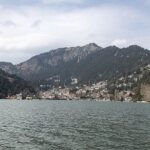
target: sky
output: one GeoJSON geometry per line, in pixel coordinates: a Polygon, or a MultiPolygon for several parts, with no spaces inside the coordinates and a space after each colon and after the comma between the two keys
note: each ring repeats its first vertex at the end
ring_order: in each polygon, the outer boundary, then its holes
{"type": "Polygon", "coordinates": [[[147,49],[150,49],[150,0],[0,0],[0,61],[4,61],[11,62],[15,64],[22,62],[26,60],[35,55],[52,50],[58,48],[63,47],[67,47],[80,46],[85,45],[89,43],[95,43],[102,47],[106,47],[112,45],[120,47],[126,47],[133,44],[139,45],[147,49]]]}

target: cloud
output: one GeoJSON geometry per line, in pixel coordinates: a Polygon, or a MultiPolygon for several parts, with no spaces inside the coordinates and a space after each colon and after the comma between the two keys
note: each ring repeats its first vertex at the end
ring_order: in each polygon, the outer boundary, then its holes
{"type": "Polygon", "coordinates": [[[31,26],[34,28],[34,27],[38,27],[41,23],[43,21],[39,20],[35,20],[32,24],[31,26]]]}
{"type": "Polygon", "coordinates": [[[63,3],[67,4],[65,3],[72,4],[80,4],[84,2],[86,0],[41,0],[44,2],[42,3],[51,4],[65,4],[63,3]]]}
{"type": "MultiPolygon", "coordinates": [[[[86,2],[90,3],[88,1],[84,0],[12,0],[14,1],[10,0],[5,1],[7,0],[0,0],[0,4],[3,6],[34,6],[41,5],[39,6],[46,5],[67,5],[80,4],[84,4],[86,2]]],[[[92,0],[94,1],[96,0],[92,0]]]]}
{"type": "Polygon", "coordinates": [[[10,20],[5,20],[5,21],[0,22],[0,25],[7,27],[13,27],[17,25],[12,21],[10,20]]]}
{"type": "Polygon", "coordinates": [[[116,46],[123,47],[127,45],[127,40],[121,39],[118,39],[114,40],[111,44],[116,46]]]}
{"type": "Polygon", "coordinates": [[[1,7],[0,10],[0,30],[3,34],[0,34],[0,51],[1,61],[10,61],[16,63],[23,61],[34,55],[60,47],[71,46],[83,45],[92,42],[96,43],[103,47],[108,46],[112,44],[122,47],[123,46],[127,46],[130,44],[139,44],[145,47],[150,48],[149,41],[150,37],[149,33],[150,31],[149,27],[150,25],[149,16],[144,12],[132,7],[128,6],[121,5],[117,6],[112,4],[108,4],[98,5],[89,7],[80,7],[73,9],[58,8],[54,7],[49,7],[50,4],[59,3],[65,4],[66,3],[78,4],[84,2],[84,0],[64,0],[56,1],[53,0],[49,1],[42,1],[42,3],[50,3],[46,6],[40,5],[38,0],[38,5],[31,6],[23,5],[18,7],[14,6],[1,7]]]}

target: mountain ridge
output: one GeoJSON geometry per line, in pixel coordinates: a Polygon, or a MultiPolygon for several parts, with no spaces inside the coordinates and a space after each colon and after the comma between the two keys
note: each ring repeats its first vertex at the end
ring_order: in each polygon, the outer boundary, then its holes
{"type": "Polygon", "coordinates": [[[150,63],[150,51],[141,47],[137,45],[132,45],[128,47],[124,48],[120,48],[115,46],[110,46],[103,48],[94,43],[90,43],[83,46],[61,48],[37,55],[32,57],[28,60],[19,64],[15,65],[8,63],[0,63],[0,68],[10,73],[14,73],[23,78],[27,80],[34,81],[40,81],[44,82],[48,81],[47,84],[55,85],[55,80],[59,81],[59,85],[69,85],[72,78],[78,78],[79,84],[90,83],[96,82],[100,80],[111,80],[112,78],[116,78],[124,74],[128,73],[133,72],[138,68],[150,63]]]}

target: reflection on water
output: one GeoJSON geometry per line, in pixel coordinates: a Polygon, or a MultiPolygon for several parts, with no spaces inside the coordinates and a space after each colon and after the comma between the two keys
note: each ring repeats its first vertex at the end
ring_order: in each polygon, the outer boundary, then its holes
{"type": "Polygon", "coordinates": [[[26,150],[30,149],[37,150],[102,150],[150,150],[150,104],[125,103],[115,102],[95,102],[73,101],[8,101],[2,100],[0,103],[0,149],[9,149],[26,150]]]}

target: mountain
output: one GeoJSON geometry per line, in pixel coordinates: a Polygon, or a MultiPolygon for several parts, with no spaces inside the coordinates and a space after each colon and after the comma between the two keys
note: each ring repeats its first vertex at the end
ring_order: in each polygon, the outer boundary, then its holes
{"type": "Polygon", "coordinates": [[[150,63],[150,51],[136,45],[133,45],[126,48],[120,48],[113,46],[102,48],[94,43],[89,44],[81,47],[61,48],[44,53],[33,57],[25,62],[21,63],[17,65],[13,65],[10,63],[3,63],[5,62],[0,63],[0,68],[10,73],[14,73],[27,80],[33,81],[40,82],[52,85],[70,85],[73,79],[77,79],[79,84],[89,83],[93,83],[102,80],[111,80],[127,74],[129,74],[135,71],[139,68],[144,66],[150,63]]]}
{"type": "Polygon", "coordinates": [[[17,73],[17,69],[16,66],[11,63],[7,62],[0,62],[0,68],[4,70],[4,71],[9,73],[12,74],[16,74],[17,73]]]}
{"type": "Polygon", "coordinates": [[[16,67],[18,71],[18,75],[28,80],[39,80],[47,78],[54,76],[59,75],[59,70],[62,70],[62,73],[65,73],[71,66],[69,68],[66,66],[65,65],[75,62],[77,63],[81,61],[81,60],[85,58],[90,54],[101,49],[102,48],[93,43],[91,43],[82,47],[61,48],[55,50],[49,51],[51,52],[41,54],[33,57],[29,60],[16,66],[16,67]]]}
{"type": "Polygon", "coordinates": [[[81,70],[82,70],[82,74],[84,81],[90,80],[94,81],[103,80],[110,80],[113,78],[117,78],[123,75],[128,74],[129,74],[135,71],[139,68],[146,65],[146,64],[150,63],[150,51],[144,49],[138,46],[134,45],[129,47],[121,49],[117,47],[109,47],[105,48],[100,51],[94,53],[88,56],[87,57],[86,59],[82,60],[80,64],[78,66],[78,71],[81,70]]]}
{"type": "Polygon", "coordinates": [[[61,48],[54,50],[52,50],[49,52],[38,55],[33,57],[27,61],[19,64],[18,65],[14,65],[10,63],[1,62],[0,64],[0,68],[1,68],[7,72],[12,74],[16,74],[23,78],[27,80],[43,80],[43,79],[51,77],[51,76],[55,76],[59,69],[58,68],[64,68],[65,70],[65,66],[63,67],[63,65],[67,64],[74,61],[79,62],[90,54],[96,51],[98,51],[102,48],[93,43],[91,43],[82,47],[78,46],[79,47],[61,48]]]}
{"type": "Polygon", "coordinates": [[[0,99],[2,98],[6,98],[8,96],[15,95],[21,92],[25,94],[25,93],[27,94],[31,93],[35,93],[35,92],[34,88],[27,83],[28,82],[20,78],[15,75],[11,75],[0,69],[0,99]]]}

